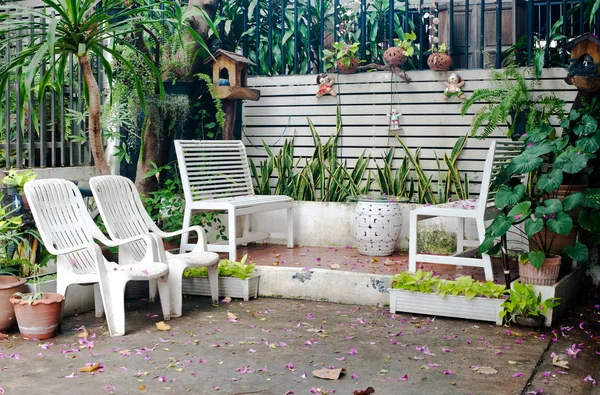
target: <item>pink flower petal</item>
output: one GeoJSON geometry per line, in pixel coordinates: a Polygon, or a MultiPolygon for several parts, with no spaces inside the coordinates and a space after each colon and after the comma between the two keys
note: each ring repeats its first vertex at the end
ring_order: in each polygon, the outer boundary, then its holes
{"type": "Polygon", "coordinates": [[[350,355],[354,355],[358,354],[358,352],[356,348],[351,348],[348,353],[350,355]]]}
{"type": "Polygon", "coordinates": [[[522,377],[523,375],[523,373],[521,372],[517,372],[513,374],[512,377],[522,377]]]}
{"type": "Polygon", "coordinates": [[[585,383],[586,382],[590,382],[593,386],[596,386],[597,385],[596,380],[591,377],[591,375],[588,375],[588,376],[584,378],[585,383]]]}
{"type": "Polygon", "coordinates": [[[454,375],[455,373],[450,370],[446,370],[444,373],[444,375],[454,375]]]}
{"type": "Polygon", "coordinates": [[[408,374],[406,374],[402,376],[401,379],[403,381],[408,381],[408,374]]]}

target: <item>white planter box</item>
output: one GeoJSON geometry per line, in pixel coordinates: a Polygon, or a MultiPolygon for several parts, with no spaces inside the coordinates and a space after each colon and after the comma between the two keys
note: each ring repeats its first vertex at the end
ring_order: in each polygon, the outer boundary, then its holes
{"type": "MultiPolygon", "coordinates": [[[[243,280],[233,277],[219,277],[219,296],[224,297],[228,296],[232,298],[243,298],[244,301],[247,301],[251,298],[257,298],[260,275],[258,275],[243,280]]],[[[205,296],[211,296],[209,283],[207,277],[183,277],[182,282],[182,293],[185,294],[205,296]]]]}
{"type": "Polygon", "coordinates": [[[536,294],[541,293],[543,301],[548,298],[560,298],[560,305],[547,311],[544,326],[549,327],[564,314],[580,293],[582,288],[582,284],[583,270],[580,268],[574,268],[571,272],[562,278],[558,282],[551,286],[545,286],[533,285],[533,289],[536,294]]]}
{"type": "MultiPolygon", "coordinates": [[[[93,285],[84,286],[75,284],[68,287],[67,295],[63,310],[63,315],[68,316],[95,309],[94,298],[94,289],[93,285]]],[[[40,283],[40,288],[41,292],[56,292],[56,279],[40,283]]],[[[26,288],[25,293],[31,293],[35,292],[35,284],[25,284],[26,288]]]]}
{"type": "Polygon", "coordinates": [[[457,296],[447,295],[443,298],[434,293],[428,294],[390,288],[390,312],[401,312],[469,319],[494,322],[498,325],[502,324],[499,314],[502,310],[501,305],[505,299],[495,299],[480,297],[475,297],[469,300],[462,296],[457,296]]]}

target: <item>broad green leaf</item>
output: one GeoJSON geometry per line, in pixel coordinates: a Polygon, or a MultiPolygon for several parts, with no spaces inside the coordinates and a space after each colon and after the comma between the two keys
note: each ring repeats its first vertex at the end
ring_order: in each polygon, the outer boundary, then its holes
{"type": "Polygon", "coordinates": [[[588,260],[588,248],[583,244],[579,242],[576,242],[575,246],[569,246],[565,248],[565,251],[567,255],[578,262],[584,262],[588,260]]]}
{"type": "Polygon", "coordinates": [[[517,223],[522,221],[526,219],[531,213],[531,201],[525,201],[516,205],[511,209],[507,215],[508,219],[513,223],[517,223]]]}
{"type": "Polygon", "coordinates": [[[562,168],[564,172],[571,174],[577,173],[585,168],[587,164],[587,159],[584,155],[577,151],[573,150],[569,150],[559,155],[555,161],[554,165],[562,168]]]}
{"type": "Polygon", "coordinates": [[[511,188],[503,184],[498,191],[496,195],[495,206],[500,209],[517,204],[523,196],[526,190],[526,186],[524,184],[520,184],[511,189],[511,188]]]}
{"type": "Polygon", "coordinates": [[[548,219],[547,224],[548,228],[552,231],[559,234],[563,235],[567,235],[570,233],[573,226],[573,222],[570,216],[563,212],[557,213],[555,218],[552,217],[548,219]]]}
{"type": "Polygon", "coordinates": [[[528,173],[538,168],[543,162],[542,158],[529,155],[525,153],[523,153],[512,159],[507,168],[510,174],[523,174],[528,173]]]}
{"type": "Polygon", "coordinates": [[[559,188],[562,183],[563,179],[563,171],[558,168],[554,168],[551,172],[546,174],[542,174],[539,178],[537,184],[537,188],[547,193],[551,192],[559,188]]]}
{"type": "Polygon", "coordinates": [[[584,199],[584,195],[580,192],[576,192],[567,196],[563,199],[563,203],[564,211],[569,211],[579,206],[580,206],[584,199]]]}
{"type": "Polygon", "coordinates": [[[583,153],[595,153],[600,147],[600,143],[598,140],[598,134],[593,136],[588,136],[579,138],[576,143],[576,147],[580,149],[583,153]]]}
{"type": "Polygon", "coordinates": [[[486,231],[486,236],[499,237],[507,233],[512,225],[512,221],[503,213],[495,218],[486,231]]]}
{"type": "Polygon", "coordinates": [[[525,232],[528,237],[528,238],[532,238],[535,234],[541,231],[544,225],[544,222],[542,218],[532,219],[533,218],[528,218],[524,223],[524,228],[525,232]]]}
{"type": "Polygon", "coordinates": [[[561,201],[557,199],[546,199],[543,205],[536,207],[535,212],[536,216],[550,215],[556,213],[561,212],[563,207],[561,201]]]}
{"type": "Polygon", "coordinates": [[[538,268],[542,266],[544,262],[545,258],[545,255],[543,251],[533,251],[526,254],[529,262],[535,267],[538,268]]]}

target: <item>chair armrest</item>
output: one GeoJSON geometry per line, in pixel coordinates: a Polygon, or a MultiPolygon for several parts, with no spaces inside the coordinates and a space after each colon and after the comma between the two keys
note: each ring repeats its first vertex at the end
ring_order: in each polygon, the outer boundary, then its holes
{"type": "Polygon", "coordinates": [[[82,244],[68,248],[58,249],[53,246],[49,245],[44,245],[44,246],[50,254],[58,256],[60,255],[64,255],[87,249],[93,248],[94,244],[92,243],[84,243],[86,244],[82,244]]]}
{"type": "Polygon", "coordinates": [[[197,232],[198,241],[194,247],[193,251],[206,251],[206,239],[204,235],[204,229],[198,225],[194,225],[187,228],[183,228],[177,231],[171,232],[166,232],[160,231],[155,233],[159,235],[159,236],[163,238],[177,236],[186,233],[197,232]]]}

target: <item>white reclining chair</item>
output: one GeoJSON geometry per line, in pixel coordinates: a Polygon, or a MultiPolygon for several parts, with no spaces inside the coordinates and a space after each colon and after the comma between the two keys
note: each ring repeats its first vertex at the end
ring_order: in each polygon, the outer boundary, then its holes
{"type": "Polygon", "coordinates": [[[416,272],[417,262],[452,265],[482,267],[487,280],[493,280],[493,275],[490,257],[486,253],[477,258],[477,248],[485,238],[485,221],[492,219],[499,212],[494,206],[495,195],[497,188],[493,188],[493,183],[500,170],[522,151],[523,143],[519,142],[492,141],[485,161],[480,192],[478,199],[467,200],[427,206],[411,210],[410,214],[409,247],[409,271],[416,272]],[[454,217],[458,219],[457,236],[457,253],[450,256],[421,253],[417,252],[417,244],[418,222],[432,217],[454,217]],[[465,240],[465,222],[467,218],[474,219],[476,223],[478,240],[465,240]],[[470,250],[464,251],[464,247],[474,247],[470,250]]]}
{"type": "MultiPolygon", "coordinates": [[[[133,182],[126,177],[118,176],[98,176],[90,178],[90,186],[100,214],[110,237],[115,241],[145,234],[152,233],[160,237],[159,253],[168,264],[170,272],[169,281],[171,308],[171,316],[178,317],[182,315],[182,281],[183,271],[189,266],[202,267],[207,267],[212,299],[213,304],[218,304],[218,266],[219,258],[218,254],[206,251],[206,243],[203,229],[198,226],[187,227],[175,232],[162,232],[152,220],[145,209],[133,182]],[[198,241],[191,252],[176,254],[164,251],[161,239],[186,234],[190,232],[196,232],[198,236],[198,241]]],[[[119,252],[119,260],[126,259],[130,256],[137,260],[148,248],[146,241],[140,241],[123,246],[119,252]]],[[[154,298],[155,288],[151,286],[150,299],[154,298]]]]}
{"type": "Polygon", "coordinates": [[[126,283],[131,280],[157,280],[164,320],[170,320],[168,280],[168,265],[159,261],[156,237],[151,235],[142,235],[113,242],[104,236],[90,217],[80,192],[75,184],[70,181],[59,179],[33,180],[25,184],[24,190],[43,243],[49,252],[57,256],[57,293],[67,296],[68,287],[73,284],[94,284],[96,316],[100,318],[105,311],[109,331],[111,336],[125,335],[125,312],[124,295],[126,283]],[[107,261],[103,256],[100,247],[95,243],[94,238],[107,246],[122,246],[142,240],[153,247],[145,250],[139,260],[116,263],[107,261]]]}
{"type": "MultiPolygon", "coordinates": [[[[208,250],[229,253],[229,260],[237,261],[237,245],[266,239],[273,235],[267,232],[251,232],[249,214],[287,209],[287,247],[293,249],[293,199],[284,195],[254,195],[248,159],[242,141],[215,141],[175,140],[175,147],[186,201],[183,222],[184,227],[189,226],[193,211],[203,212],[218,211],[226,211],[228,218],[228,241],[224,241],[208,244],[208,250]],[[246,216],[243,237],[236,237],[236,216],[246,216]]],[[[188,251],[191,246],[187,244],[187,235],[183,235],[181,241],[181,250],[188,251]]]]}

